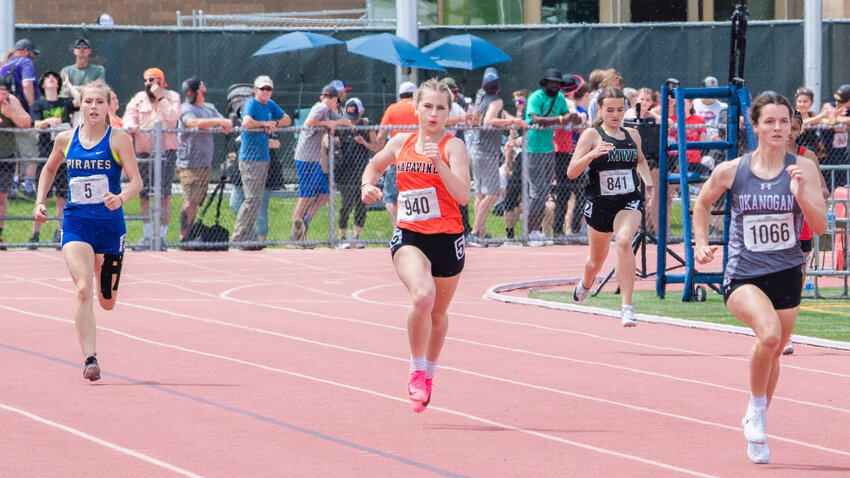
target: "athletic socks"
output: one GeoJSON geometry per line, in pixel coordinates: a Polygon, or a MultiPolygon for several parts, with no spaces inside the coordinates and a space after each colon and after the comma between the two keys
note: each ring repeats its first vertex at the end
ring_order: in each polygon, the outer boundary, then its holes
{"type": "Polygon", "coordinates": [[[411,355],[410,358],[410,371],[422,371],[426,370],[426,365],[427,361],[425,355],[419,357],[415,357],[411,355]]]}
{"type": "Polygon", "coordinates": [[[755,397],[751,392],[750,396],[749,405],[750,408],[763,407],[767,407],[767,400],[766,395],[761,397],[755,397]]]}
{"type": "Polygon", "coordinates": [[[511,239],[513,239],[515,233],[514,228],[506,228],[506,238],[511,239]]]}
{"type": "Polygon", "coordinates": [[[160,226],[160,236],[164,238],[166,236],[168,228],[167,224],[166,226],[160,226]]]}
{"type": "Polygon", "coordinates": [[[308,215],[304,215],[303,218],[303,220],[305,224],[305,226],[309,227],[312,217],[308,215]]]}
{"type": "Polygon", "coordinates": [[[31,193],[35,192],[35,184],[36,182],[34,177],[25,177],[25,190],[27,193],[31,193]]]}
{"type": "Polygon", "coordinates": [[[152,223],[143,223],[143,236],[146,237],[150,238],[152,235],[152,223]]]}
{"type": "Polygon", "coordinates": [[[435,360],[434,362],[426,360],[426,378],[430,379],[434,376],[437,363],[435,360]]]}

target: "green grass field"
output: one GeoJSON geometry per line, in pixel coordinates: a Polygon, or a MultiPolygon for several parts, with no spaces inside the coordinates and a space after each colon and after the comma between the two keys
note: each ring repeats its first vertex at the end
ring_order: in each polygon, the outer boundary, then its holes
{"type": "MultiPolygon", "coordinates": [[[[658,299],[654,291],[635,291],[633,298],[634,310],[639,313],[732,325],[745,326],[728,312],[720,295],[710,290],[705,302],[681,302],[680,292],[668,291],[667,299],[658,299]]],[[[847,318],[850,311],[850,301],[804,299],[794,331],[795,334],[840,341],[850,342],[850,322],[847,318]]],[[[620,311],[621,303],[620,296],[611,292],[602,291],[595,297],[588,296],[583,305],[585,305],[620,311]]],[[[533,291],[528,296],[538,299],[557,302],[572,303],[571,292],[533,291]]],[[[826,295],[838,294],[838,290],[822,289],[826,295]]]]}
{"type": "MultiPolygon", "coordinates": [[[[269,202],[269,230],[268,241],[285,241],[290,239],[292,213],[297,199],[272,196],[269,202]]],[[[392,229],[388,214],[383,209],[367,210],[367,219],[361,238],[383,241],[388,241],[392,235],[392,229]]],[[[5,243],[14,243],[27,242],[32,237],[32,220],[7,220],[3,229],[2,238],[5,243]]],[[[311,223],[308,234],[309,240],[327,240],[329,224],[328,217],[328,206],[321,208],[311,223]]],[[[171,202],[171,216],[166,240],[170,243],[179,242],[179,216],[182,205],[182,195],[173,195],[171,202]]],[[[9,207],[7,216],[31,217],[34,205],[31,201],[18,199],[8,201],[9,207]]],[[[225,194],[222,202],[221,215],[221,224],[232,232],[235,221],[235,216],[229,206],[229,195],[225,194]]],[[[488,233],[495,237],[504,237],[505,232],[503,218],[489,214],[486,221],[488,233]]],[[[127,221],[127,237],[128,245],[134,243],[142,237],[142,221],[127,221]]],[[[40,237],[41,241],[49,241],[56,228],[56,221],[49,221],[41,227],[40,237]]],[[[125,215],[130,216],[139,215],[139,199],[135,198],[124,206],[125,215]]],[[[55,200],[49,197],[47,207],[49,216],[55,214],[55,200]]],[[[206,224],[211,224],[214,217],[215,202],[206,215],[206,224]]],[[[475,220],[472,213],[474,200],[469,203],[470,221],[475,220]]],[[[334,209],[338,215],[340,201],[338,197],[334,209]]],[[[521,224],[517,223],[516,234],[521,235],[521,224]]],[[[350,230],[353,226],[353,218],[349,217],[348,226],[350,230]]]]}

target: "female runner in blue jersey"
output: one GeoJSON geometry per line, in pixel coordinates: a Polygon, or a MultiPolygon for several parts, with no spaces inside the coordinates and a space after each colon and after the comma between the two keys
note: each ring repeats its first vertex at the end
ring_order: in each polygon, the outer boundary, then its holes
{"type": "Polygon", "coordinates": [[[96,325],[93,306],[93,289],[97,291],[99,303],[104,310],[112,310],[116,301],[126,234],[122,205],[137,195],[143,187],[131,138],[128,134],[109,127],[109,106],[111,95],[108,85],[90,83],[81,88],[81,109],[84,122],[75,129],[62,132],[57,135],[53,149],[41,173],[34,215],[36,222],[47,221],[46,197],[58,168],[63,161],[67,163],[69,191],[62,227],[62,251],[75,287],[76,299],[74,316],[78,338],[85,358],[83,377],[93,382],[100,378],[100,369],[96,357],[96,325]],[[130,182],[122,192],[120,183],[122,167],[130,182]]]}
{"type": "Polygon", "coordinates": [[[758,147],[752,153],[718,165],[704,185],[694,206],[693,222],[695,239],[694,256],[699,263],[705,264],[713,261],[717,246],[708,244],[708,224],[711,205],[727,191],[731,191],[732,199],[727,262],[723,282],[723,297],[730,313],[753,330],[755,342],[750,352],[750,400],[742,422],[748,445],[748,457],[755,463],[768,463],[770,459],[766,430],[766,412],[778,382],[782,350],[792,333],[800,306],[804,258],[799,239],[804,217],[816,234],[823,234],[826,229],[826,211],[817,164],[787,151],[786,144],[791,128],[793,109],[786,98],[774,93],[763,93],[753,100],[750,113],[752,126],[758,138],[758,147]]]}

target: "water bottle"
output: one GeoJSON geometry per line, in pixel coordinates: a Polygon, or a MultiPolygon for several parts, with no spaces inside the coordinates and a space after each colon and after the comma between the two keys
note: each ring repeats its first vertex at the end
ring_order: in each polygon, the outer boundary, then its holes
{"type": "Polygon", "coordinates": [[[805,283],[805,291],[808,293],[812,293],[814,288],[813,280],[813,276],[807,276],[805,283]]]}
{"type": "Polygon", "coordinates": [[[834,202],[830,201],[828,206],[827,217],[827,234],[834,234],[836,228],[835,213],[834,202]]]}

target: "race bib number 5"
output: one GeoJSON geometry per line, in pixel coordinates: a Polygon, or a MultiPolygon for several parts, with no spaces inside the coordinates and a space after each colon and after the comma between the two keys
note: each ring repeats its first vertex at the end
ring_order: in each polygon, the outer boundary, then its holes
{"type": "Polygon", "coordinates": [[[788,249],[796,245],[796,238],[792,213],[784,213],[782,214],[765,214],[745,215],[743,219],[744,239],[745,246],[748,250],[756,252],[773,251],[788,249]]]}
{"type": "Polygon", "coordinates": [[[104,202],[104,195],[109,192],[109,186],[108,179],[106,175],[99,174],[85,177],[75,177],[70,179],[69,183],[70,201],[76,204],[95,204],[104,202]]]}
{"type": "Polygon", "coordinates": [[[627,194],[635,191],[635,187],[632,170],[627,169],[621,170],[599,171],[600,194],[604,196],[621,195],[627,194]]]}
{"type": "Polygon", "coordinates": [[[440,210],[435,187],[425,189],[404,191],[399,192],[398,205],[398,222],[416,222],[441,217],[440,210]]]}

